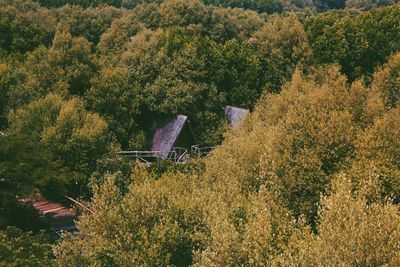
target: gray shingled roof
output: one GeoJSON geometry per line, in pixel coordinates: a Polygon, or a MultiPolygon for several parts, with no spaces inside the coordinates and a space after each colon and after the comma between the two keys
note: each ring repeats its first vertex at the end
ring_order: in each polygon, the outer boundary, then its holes
{"type": "Polygon", "coordinates": [[[160,151],[160,157],[165,158],[168,156],[168,152],[172,150],[179,136],[187,122],[187,116],[182,115],[178,115],[173,119],[168,122],[157,129],[154,135],[152,143],[152,151],[160,151]]]}
{"type": "Polygon", "coordinates": [[[235,107],[231,106],[226,106],[225,109],[225,113],[229,120],[233,129],[236,129],[240,124],[240,123],[245,117],[249,112],[249,110],[235,107]]]}

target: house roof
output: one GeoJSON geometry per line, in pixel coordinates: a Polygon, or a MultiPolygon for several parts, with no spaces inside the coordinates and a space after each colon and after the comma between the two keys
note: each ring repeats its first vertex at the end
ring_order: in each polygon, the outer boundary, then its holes
{"type": "Polygon", "coordinates": [[[231,106],[226,106],[225,109],[225,113],[229,120],[233,129],[237,129],[240,124],[240,123],[245,117],[249,112],[249,110],[235,107],[231,106]]]}
{"type": "Polygon", "coordinates": [[[152,151],[159,152],[159,156],[165,158],[169,155],[168,154],[173,148],[179,136],[186,124],[188,119],[187,116],[179,115],[168,121],[159,127],[157,129],[154,135],[152,142],[152,151]]]}

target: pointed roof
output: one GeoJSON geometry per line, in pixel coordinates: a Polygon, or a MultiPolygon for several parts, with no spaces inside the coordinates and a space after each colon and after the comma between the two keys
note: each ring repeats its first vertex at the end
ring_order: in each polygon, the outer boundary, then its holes
{"type": "Polygon", "coordinates": [[[159,127],[156,131],[153,138],[152,143],[152,147],[151,151],[160,152],[160,157],[165,158],[169,155],[168,154],[173,148],[177,140],[188,120],[187,116],[179,115],[172,119],[168,121],[159,127]]]}
{"type": "Polygon", "coordinates": [[[225,109],[225,113],[229,120],[233,129],[235,129],[239,127],[241,121],[249,114],[249,110],[235,107],[231,106],[226,106],[225,109]]]}

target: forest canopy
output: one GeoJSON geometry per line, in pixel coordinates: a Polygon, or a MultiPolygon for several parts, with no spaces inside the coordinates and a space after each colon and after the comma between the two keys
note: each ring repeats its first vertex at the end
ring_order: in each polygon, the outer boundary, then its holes
{"type": "Polygon", "coordinates": [[[92,1],[70,0],[46,1],[0,0],[0,249],[0,265],[121,266],[249,266],[396,266],[400,265],[400,213],[400,5],[397,0],[389,1],[307,1],[283,0],[253,1],[181,0],[149,1],[120,0],[92,1]],[[188,116],[197,144],[215,147],[207,159],[196,158],[180,165],[163,162],[147,167],[119,156],[120,150],[147,150],[151,144],[151,130],[155,123],[181,114],[188,116]],[[56,241],[50,239],[36,212],[21,204],[19,198],[31,195],[62,202],[66,195],[82,200],[93,212],[83,212],[77,219],[78,232],[66,234],[56,241]],[[228,105],[251,111],[238,129],[230,130],[223,108],[228,105]]]}

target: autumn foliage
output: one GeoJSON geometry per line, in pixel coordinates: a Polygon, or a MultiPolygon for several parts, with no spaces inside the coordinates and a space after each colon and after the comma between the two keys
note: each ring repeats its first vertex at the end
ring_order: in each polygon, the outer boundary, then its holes
{"type": "Polygon", "coordinates": [[[80,266],[400,266],[400,101],[400,4],[377,8],[391,3],[376,1],[203,1],[198,0],[134,1],[0,1],[0,240],[0,264],[80,266]],[[126,149],[146,149],[152,140],[149,131],[154,122],[178,114],[188,115],[199,144],[215,145],[208,159],[194,158],[181,165],[163,162],[147,167],[116,155],[118,151],[126,149]],[[62,202],[66,194],[83,200],[93,212],[82,211],[77,219],[78,232],[65,234],[54,243],[42,232],[18,218],[19,205],[16,196],[39,195],[62,202]],[[223,108],[228,104],[249,109],[250,113],[237,129],[229,130],[223,108]],[[347,5],[350,9],[317,13],[330,9],[344,9],[347,5]]]}

